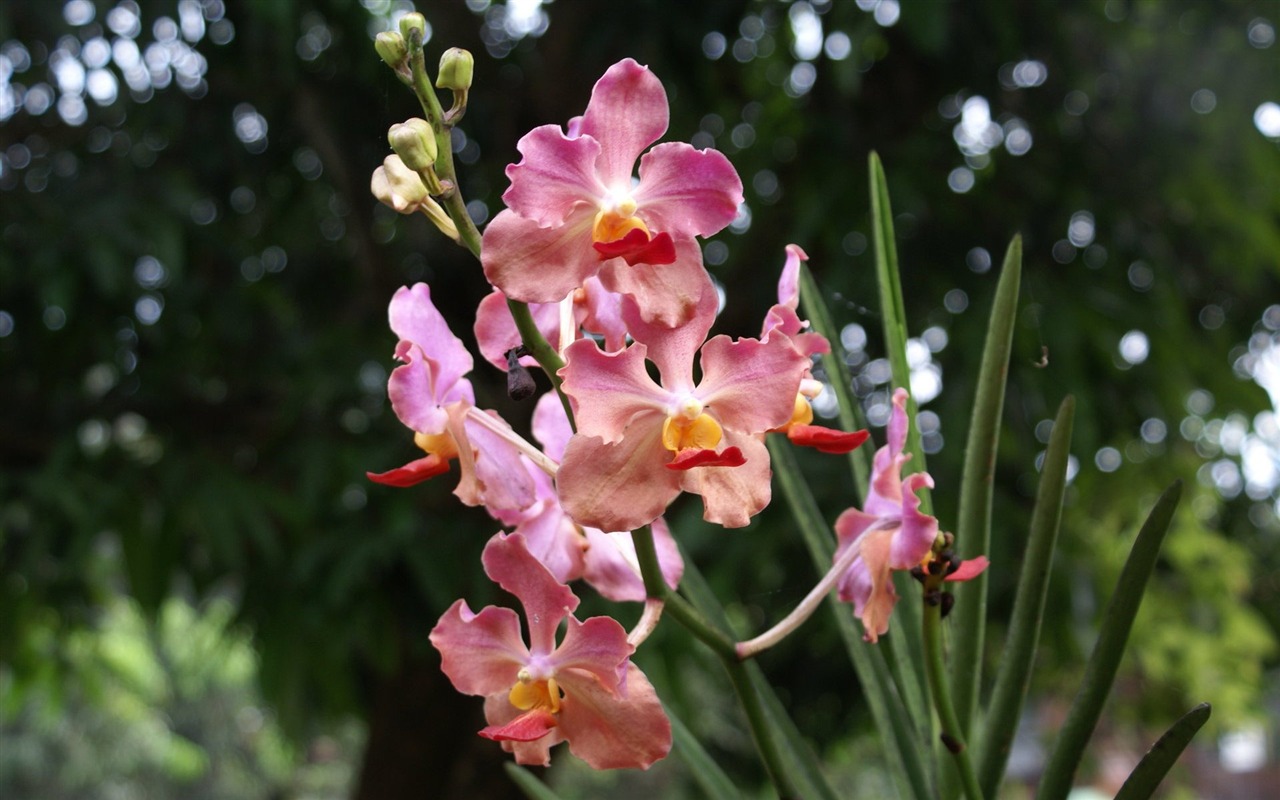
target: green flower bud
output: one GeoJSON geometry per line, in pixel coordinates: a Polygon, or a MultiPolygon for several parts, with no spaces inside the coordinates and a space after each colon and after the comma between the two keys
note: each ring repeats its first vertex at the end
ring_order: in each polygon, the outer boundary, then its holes
{"type": "Polygon", "coordinates": [[[393,69],[399,69],[405,62],[408,56],[407,45],[404,38],[400,33],[388,31],[377,34],[375,38],[374,48],[385,63],[393,69]]]}
{"type": "Polygon", "coordinates": [[[447,50],[443,53],[440,62],[438,76],[435,83],[436,88],[448,89],[455,92],[468,90],[472,84],[474,59],[471,53],[464,49],[455,47],[447,50]]]}
{"type": "Polygon", "coordinates": [[[438,153],[438,148],[435,134],[430,124],[426,120],[419,118],[411,118],[405,122],[393,125],[388,132],[388,141],[393,150],[410,169],[420,172],[430,169],[435,163],[438,153]]]}
{"type": "Polygon", "coordinates": [[[427,22],[424,16],[420,13],[415,12],[406,14],[400,18],[399,23],[400,32],[406,41],[412,41],[412,31],[418,31],[418,41],[424,41],[426,37],[427,22]]]}

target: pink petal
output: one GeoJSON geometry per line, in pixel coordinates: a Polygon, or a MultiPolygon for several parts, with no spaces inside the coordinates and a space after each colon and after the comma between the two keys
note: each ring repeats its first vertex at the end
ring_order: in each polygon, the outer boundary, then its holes
{"type": "Polygon", "coordinates": [[[907,416],[906,407],[909,396],[906,390],[900,387],[894,391],[892,399],[893,410],[888,429],[888,444],[891,453],[895,456],[903,452],[908,432],[909,421],[907,416]]]}
{"type": "MultiPolygon", "coordinates": [[[[482,300],[477,309],[474,331],[482,356],[491,364],[500,370],[507,371],[506,352],[523,344],[510,312],[505,295],[499,290],[494,290],[482,300]]],[[[538,328],[545,338],[555,346],[559,339],[560,322],[559,305],[533,303],[528,305],[538,328]]],[[[520,362],[527,367],[536,367],[536,360],[526,355],[520,362]]]]}
{"type": "Polygon", "coordinates": [[[956,571],[946,576],[945,580],[953,582],[962,582],[971,580],[979,576],[989,565],[989,561],[986,556],[979,556],[972,559],[962,561],[956,571]]]}
{"type": "Polygon", "coordinates": [[[479,735],[490,740],[517,742],[523,743],[539,740],[557,728],[557,716],[546,709],[535,708],[521,714],[503,725],[490,725],[479,731],[479,735]]]}
{"type": "Polygon", "coordinates": [[[660,425],[628,436],[616,445],[606,445],[597,437],[575,435],[568,444],[556,478],[562,506],[572,519],[582,526],[614,531],[629,531],[651,522],[660,515],[678,494],[682,474],[663,469],[671,454],[662,444],[660,425]]]}
{"type": "Polygon", "coordinates": [[[674,391],[687,391],[693,388],[692,370],[694,355],[703,344],[717,314],[718,296],[705,269],[701,268],[701,251],[695,240],[676,241],[682,273],[688,276],[690,286],[699,285],[697,306],[688,321],[673,328],[654,318],[638,305],[645,300],[644,296],[624,296],[621,308],[622,316],[633,339],[648,346],[647,357],[657,365],[665,387],[674,391]],[[685,260],[696,262],[698,270],[684,264],[685,260]]]}
{"type": "Polygon", "coordinates": [[[625,323],[621,316],[621,295],[604,288],[597,277],[587,279],[583,286],[585,315],[581,324],[584,329],[604,336],[604,349],[608,351],[618,350],[625,346],[628,333],[625,323]]]}
{"type": "Polygon", "coordinates": [[[507,166],[506,174],[512,183],[501,198],[507,207],[517,214],[545,228],[559,226],[580,203],[595,208],[607,191],[596,175],[595,166],[600,153],[600,144],[591,137],[568,138],[557,125],[544,125],[534,129],[519,140],[517,148],[523,157],[519,163],[507,166]]]}
{"type": "Polygon", "coordinates": [[[560,507],[558,499],[554,495],[536,505],[537,512],[530,515],[516,526],[514,532],[524,535],[529,551],[559,582],[566,583],[583,576],[585,539],[560,507]]]}
{"type": "Polygon", "coordinates": [[[727,447],[721,452],[709,449],[698,450],[690,449],[679,452],[672,461],[665,465],[668,470],[685,471],[700,467],[735,467],[742,466],[746,460],[740,449],[736,447],[727,447]]]}
{"type": "MultiPolygon", "coordinates": [[[[643,602],[646,598],[646,592],[637,562],[631,532],[606,533],[593,528],[584,530],[587,541],[584,563],[583,579],[606,598],[618,602],[643,602]]],[[[653,521],[651,527],[660,566],[667,585],[674,589],[678,587],[684,568],[682,557],[665,521],[660,517],[653,521]]]]}
{"type": "Polygon", "coordinates": [[[663,265],[672,263],[676,258],[676,253],[672,238],[667,232],[661,232],[651,238],[642,230],[637,228],[632,230],[620,239],[608,242],[594,242],[593,247],[603,261],[621,257],[629,265],[634,266],[639,264],[663,265]]]}
{"type": "Polygon", "coordinates": [[[485,696],[498,693],[506,694],[516,682],[518,673],[530,656],[522,637],[518,615],[512,609],[490,606],[475,615],[463,600],[457,600],[442,616],[430,634],[431,642],[441,654],[443,671],[458,691],[464,694],[485,696]]]}
{"type": "Polygon", "coordinates": [[[639,208],[638,213],[653,231],[666,231],[674,236],[687,235],[710,236],[720,231],[735,219],[739,205],[743,202],[742,183],[735,169],[723,154],[715,150],[698,150],[686,143],[664,143],[655,147],[642,157],[639,169],[640,181],[633,194],[639,208]]]}
{"type": "Polygon", "coordinates": [[[600,143],[602,151],[597,163],[597,172],[607,188],[629,190],[636,160],[642,151],[660,138],[667,128],[669,115],[666,93],[658,79],[645,67],[628,58],[611,66],[595,85],[580,127],[580,135],[593,137],[600,143]]]}
{"type": "Polygon", "coordinates": [[[449,461],[434,455],[429,455],[395,469],[381,473],[366,472],[367,478],[374,482],[390,486],[402,488],[418,484],[437,476],[449,472],[450,466],[449,461]]]}
{"type": "Polygon", "coordinates": [[[794,444],[816,448],[820,452],[832,454],[842,454],[850,452],[863,444],[869,437],[869,432],[865,430],[847,432],[819,426],[795,424],[787,428],[787,436],[794,444]]]}
{"type": "Polygon", "coordinates": [[[575,419],[580,434],[600,437],[608,444],[618,442],[632,425],[661,425],[671,395],[650,378],[645,367],[646,347],[641,343],[615,353],[602,353],[592,339],[581,339],[565,350],[566,366],[560,370],[563,391],[575,400],[575,419]]]}
{"type": "Polygon", "coordinates": [[[909,569],[920,563],[930,551],[938,535],[939,525],[935,517],[922,514],[919,510],[920,500],[917,493],[920,489],[933,486],[932,478],[926,473],[914,473],[904,480],[900,528],[893,534],[889,564],[894,569],[909,569]]]}
{"type": "MultiPolygon", "coordinates": [[[[556,720],[556,726],[544,735],[531,741],[522,742],[506,739],[498,739],[506,752],[513,753],[518,764],[533,766],[550,766],[550,749],[564,740],[556,720]]],[[[490,724],[489,728],[500,729],[513,722],[527,713],[513,706],[508,699],[507,692],[490,696],[485,699],[484,710],[485,718],[490,724]]]]}
{"type": "Polygon", "coordinates": [[[577,607],[579,600],[569,588],[556,580],[529,551],[522,536],[518,534],[499,534],[490,540],[482,554],[482,561],[487,575],[504,589],[518,598],[524,608],[529,630],[530,650],[535,656],[550,654],[555,648],[555,634],[560,622],[577,607]]]}
{"type": "Polygon", "coordinates": [[[808,256],[802,248],[794,244],[788,244],[785,249],[786,255],[784,266],[778,285],[778,303],[794,310],[798,309],[799,297],[799,280],[801,263],[808,260],[808,256]]]}
{"type": "Polygon", "coordinates": [[[561,461],[567,442],[573,433],[560,398],[555,392],[551,391],[543,395],[536,405],[532,420],[532,432],[546,454],[555,461],[561,461]]]}
{"type": "Polygon", "coordinates": [[[784,337],[763,342],[753,339],[743,339],[735,342],[722,335],[708,341],[700,353],[703,377],[696,390],[697,396],[712,410],[724,427],[751,433],[763,432],[783,426],[791,419],[801,380],[809,365],[808,359],[798,353],[784,337]]]}
{"type": "Polygon", "coordinates": [[[481,261],[487,279],[509,297],[524,302],[557,303],[599,270],[599,256],[591,246],[591,230],[594,219],[594,210],[582,205],[566,219],[563,225],[553,228],[541,228],[534,222],[519,216],[509,210],[502,210],[487,226],[484,233],[481,261]]]}
{"type": "Polygon", "coordinates": [[[566,669],[593,674],[608,691],[618,691],[626,674],[626,666],[634,648],[627,640],[627,632],[618,621],[609,617],[599,616],[580,622],[570,615],[564,637],[560,645],[546,662],[559,677],[566,669]]]}
{"type": "Polygon", "coordinates": [[[393,370],[388,380],[388,396],[393,410],[399,420],[407,427],[416,432],[431,435],[437,435],[445,431],[447,415],[437,397],[434,375],[439,368],[415,343],[402,339],[396,350],[396,357],[404,363],[393,370]]]}
{"type": "Polygon", "coordinates": [[[635,665],[629,664],[625,680],[626,692],[621,698],[612,694],[587,674],[565,673],[558,677],[566,693],[559,716],[560,733],[569,743],[570,751],[595,769],[638,768],[645,769],[668,754],[671,746],[670,724],[649,680],[635,665]]]}
{"type": "MultiPolygon", "coordinates": [[[[714,297],[715,292],[702,265],[700,250],[694,240],[680,240],[674,253],[679,257],[660,266],[653,263],[628,265],[620,261],[612,261],[603,265],[599,274],[600,282],[611,291],[632,297],[642,320],[660,329],[671,329],[686,324],[698,313],[702,299],[708,292],[714,297]]],[[[705,330],[694,346],[700,345],[705,335],[705,330]]],[[[663,335],[655,332],[650,338],[663,335]]]]}
{"type": "Polygon", "coordinates": [[[455,384],[473,368],[473,360],[465,345],[452,333],[444,319],[432,302],[428,284],[418,283],[410,287],[401,287],[394,295],[389,306],[389,326],[400,338],[415,343],[435,365],[433,397],[443,404],[459,397],[446,397],[455,384]]]}
{"type": "Polygon", "coordinates": [[[768,451],[757,438],[726,429],[724,444],[740,449],[745,457],[745,463],[733,469],[713,468],[695,469],[682,473],[681,487],[686,491],[701,495],[704,503],[704,520],[730,528],[742,527],[750,523],[750,518],[767,506],[771,498],[771,471],[768,451]]]}
{"type": "MultiPolygon", "coordinates": [[[[527,508],[535,502],[535,491],[532,479],[516,447],[486,427],[468,418],[464,423],[468,437],[475,453],[475,470],[476,490],[483,505],[492,509],[507,510],[517,510],[527,508]]],[[[494,411],[484,411],[502,427],[511,429],[494,411]]]]}

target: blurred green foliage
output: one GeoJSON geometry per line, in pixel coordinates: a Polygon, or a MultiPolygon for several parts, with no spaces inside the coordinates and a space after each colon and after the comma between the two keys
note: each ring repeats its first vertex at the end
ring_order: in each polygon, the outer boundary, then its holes
{"type": "MultiPolygon", "coordinates": [[[[1201,482],[1177,524],[1126,664],[1154,718],[1164,697],[1215,703],[1214,726],[1251,714],[1280,629],[1280,543],[1275,487],[1244,486],[1239,438],[1223,437],[1227,424],[1276,448],[1275,420],[1249,371],[1276,330],[1258,322],[1280,296],[1280,150],[1252,124],[1257,106],[1280,98],[1274,46],[1250,39],[1258,22],[1280,24],[1274,2],[1112,1],[1071,4],[909,3],[891,25],[866,3],[644,0],[627,6],[563,0],[538,7],[527,36],[502,3],[431,3],[432,54],[457,45],[476,52],[476,82],[456,144],[464,192],[481,216],[496,214],[517,139],[531,127],[581,114],[594,79],[623,55],[651,65],[673,101],[669,138],[724,149],[745,179],[750,222],[714,237],[706,259],[729,296],[720,330],[748,336],[757,331],[788,241],[803,245],[840,326],[857,325],[868,339],[850,364],[869,410],[882,392],[865,171],[867,151],[878,150],[889,174],[911,336],[935,330],[930,360],[942,392],[921,406],[934,414],[934,503],[945,528],[953,524],[962,442],[997,258],[1013,232],[1024,235],[1027,265],[997,476],[993,562],[1018,564],[1047,419],[1064,393],[1077,395],[1076,470],[1051,586],[1045,650],[1033,691],[1068,694],[1128,539],[1154,494],[1176,476],[1201,482]],[[981,97],[1004,145],[959,150],[965,102],[981,97]],[[1119,342],[1131,330],[1145,333],[1149,354],[1137,364],[1120,357],[1119,342]],[[817,20],[819,50],[802,34],[817,20]]],[[[119,97],[67,125],[55,105],[0,120],[0,476],[0,671],[15,709],[84,664],[48,653],[109,622],[122,584],[147,615],[163,621],[167,597],[233,597],[236,623],[253,631],[262,688],[284,727],[301,736],[315,719],[355,712],[380,731],[405,685],[436,685],[396,737],[433,737],[446,760],[463,731],[431,731],[440,680],[425,633],[456,596],[477,607],[493,596],[475,564],[495,522],[451,499],[446,478],[403,492],[367,484],[362,474],[408,461],[414,448],[384,400],[392,346],[383,309],[397,285],[425,279],[464,339],[485,284],[477,266],[420,219],[398,219],[368,196],[368,175],[386,154],[385,128],[418,112],[370,45],[400,6],[351,0],[89,2],[92,20],[72,23],[85,5],[22,1],[0,7],[0,45],[29,106],[37,83],[59,96],[52,53],[84,51],[97,35],[116,40],[111,13],[135,12],[140,49],[163,39],[160,18],[204,17],[201,37],[169,39],[168,85],[131,93],[114,63],[119,97]],[[175,61],[181,41],[200,58],[175,61]]],[[[673,527],[747,628],[757,628],[802,597],[812,580],[784,509],[772,510],[745,532],[710,530],[678,504],[673,527]]],[[[859,747],[834,735],[866,723],[831,625],[820,622],[763,660],[802,724],[840,753],[859,747]]],[[[703,655],[691,647],[641,653],[641,663],[677,707],[713,706],[703,655]]],[[[690,722],[718,755],[751,774],[749,748],[730,709],[690,722]]],[[[832,519],[848,502],[850,486],[823,461],[807,460],[813,487],[832,519]]],[[[482,366],[475,375],[481,400],[523,427],[528,413],[504,398],[500,376],[482,366]]],[[[1014,586],[1013,570],[992,571],[993,660],[1014,586]]]]}

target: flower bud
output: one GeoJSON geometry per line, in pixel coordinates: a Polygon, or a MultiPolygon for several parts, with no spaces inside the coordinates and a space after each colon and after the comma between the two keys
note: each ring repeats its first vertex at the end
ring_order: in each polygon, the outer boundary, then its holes
{"type": "Polygon", "coordinates": [[[435,84],[437,88],[448,89],[455,92],[468,90],[472,84],[474,59],[471,53],[465,49],[453,47],[446,50],[441,57],[438,74],[435,84]]]}
{"type": "Polygon", "coordinates": [[[378,34],[375,38],[374,48],[387,65],[394,69],[399,69],[405,62],[408,56],[407,45],[403,36],[398,32],[387,31],[378,34]]]}
{"type": "Polygon", "coordinates": [[[391,155],[384,160],[383,165],[375,170],[371,179],[371,191],[378,200],[402,214],[414,213],[429,197],[427,187],[417,172],[407,167],[398,155],[391,155]]]}
{"type": "Polygon", "coordinates": [[[426,120],[419,118],[411,118],[405,122],[392,125],[388,132],[388,140],[390,145],[406,166],[415,171],[422,172],[432,168],[438,155],[438,147],[434,132],[430,124],[426,120]]]}
{"type": "Polygon", "coordinates": [[[418,34],[418,42],[425,41],[427,24],[425,17],[420,13],[414,12],[406,14],[400,18],[399,23],[400,33],[406,41],[412,41],[412,34],[415,30],[418,34]]]}

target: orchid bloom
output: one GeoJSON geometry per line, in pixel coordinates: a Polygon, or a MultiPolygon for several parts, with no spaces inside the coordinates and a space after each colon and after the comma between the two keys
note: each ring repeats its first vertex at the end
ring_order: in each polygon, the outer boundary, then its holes
{"type": "Polygon", "coordinates": [[[670,115],[665,90],[649,69],[627,58],[609,68],[595,86],[585,113],[565,128],[544,124],[525,135],[517,145],[523,160],[506,168],[511,184],[502,197],[508,207],[495,216],[483,234],[482,265],[489,280],[511,298],[525,302],[557,303],[598,272],[607,289],[635,296],[647,318],[671,327],[683,323],[693,313],[699,298],[691,293],[704,287],[694,274],[703,267],[680,242],[717,233],[732,221],[743,198],[741,179],[723,154],[714,150],[698,150],[686,143],[663,143],[640,155],[666,131],[670,115]],[[637,157],[639,161],[639,181],[632,183],[637,157]]]}
{"type": "MultiPolygon", "coordinates": [[[[865,640],[873,643],[888,630],[888,621],[898,598],[891,577],[892,570],[906,570],[932,561],[934,544],[940,534],[937,518],[920,512],[919,489],[933,487],[933,479],[926,473],[915,473],[903,478],[900,471],[911,455],[903,452],[909,423],[906,411],[908,393],[899,387],[893,395],[893,410],[888,429],[888,443],[876,452],[868,494],[862,510],[851,508],[842,513],[835,523],[838,544],[834,559],[837,563],[853,546],[860,550],[838,584],[839,600],[853,603],[855,615],[863,622],[865,640]]],[[[984,556],[965,562],[947,580],[968,580],[981,573],[987,564],[984,556]]]]}
{"type": "Polygon", "coordinates": [[[785,424],[792,414],[796,392],[808,362],[785,335],[763,341],[717,336],[703,343],[715,314],[715,291],[706,291],[696,315],[685,325],[672,329],[645,323],[632,298],[624,299],[623,314],[635,343],[623,350],[606,354],[590,339],[579,340],[566,349],[563,390],[574,402],[578,433],[569,440],[556,478],[563,507],[578,524],[606,530],[633,530],[654,520],[682,490],[702,495],[706,520],[730,527],[741,527],[769,503],[771,471],[761,434],[785,424]],[[693,381],[693,361],[700,348],[701,381],[693,381]],[[661,384],[649,377],[646,358],[658,366],[661,384]]]}
{"type": "MultiPolygon", "coordinates": [[[[830,344],[821,333],[806,330],[809,322],[800,320],[796,312],[799,301],[799,274],[801,262],[808,260],[808,256],[798,245],[790,244],[785,248],[787,256],[778,286],[778,303],[771,308],[766,317],[761,338],[766,341],[774,331],[790,338],[797,350],[809,360],[815,355],[829,353],[831,349],[830,344]]],[[[792,443],[815,448],[821,452],[837,454],[850,452],[865,442],[870,434],[865,430],[847,432],[812,424],[814,417],[811,401],[822,391],[822,383],[813,379],[807,367],[794,402],[793,413],[787,423],[775,430],[786,434],[792,443]]]]}
{"type": "MultiPolygon", "coordinates": [[[[541,334],[554,347],[561,349],[579,336],[579,329],[602,335],[607,350],[621,349],[626,343],[627,331],[620,315],[620,295],[605,289],[598,278],[593,277],[558,304],[530,303],[529,309],[541,334]]],[[[474,329],[480,352],[484,359],[500,370],[508,370],[506,353],[521,346],[523,342],[507,304],[507,298],[500,290],[495,289],[479,303],[474,329]]],[[[528,368],[538,366],[532,356],[526,355],[520,358],[520,363],[528,368]]]]}
{"type": "Polygon", "coordinates": [[[570,751],[596,769],[646,768],[667,754],[671,745],[671,726],[648,679],[629,659],[634,649],[621,625],[610,617],[593,617],[581,622],[571,614],[580,600],[529,553],[522,535],[496,535],[485,548],[482,559],[487,575],[519,600],[526,614],[528,645],[522,635],[519,616],[513,609],[490,606],[475,614],[462,599],[447,610],[429,636],[442,658],[442,670],[460,693],[484,696],[487,725],[479,735],[501,742],[520,764],[549,766],[551,746],[567,740],[570,751]],[[557,629],[567,618],[567,627],[561,643],[556,643],[557,629]]]}
{"type": "Polygon", "coordinates": [[[474,408],[474,393],[466,375],[472,367],[472,357],[432,303],[428,285],[421,283],[397,290],[389,306],[390,327],[400,337],[394,357],[403,363],[390,374],[387,391],[393,409],[400,421],[414,431],[414,443],[427,454],[403,466],[383,473],[366,473],[371,481],[399,487],[410,486],[449,471],[451,459],[459,460],[462,476],[455,493],[466,504],[511,509],[525,508],[534,501],[534,486],[519,461],[522,441],[497,414],[474,408]]]}

